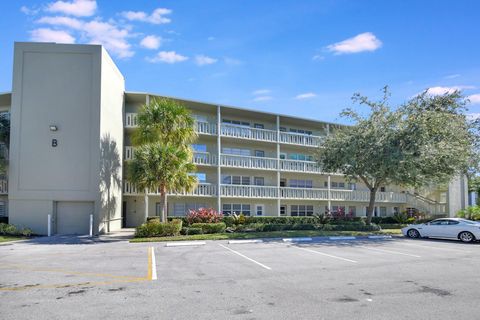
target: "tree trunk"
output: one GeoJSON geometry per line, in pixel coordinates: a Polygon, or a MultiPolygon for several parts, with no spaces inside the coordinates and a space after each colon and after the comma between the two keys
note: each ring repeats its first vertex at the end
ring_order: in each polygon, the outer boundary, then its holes
{"type": "Polygon", "coordinates": [[[367,211],[367,215],[366,224],[370,226],[371,222],[374,210],[375,205],[375,201],[377,189],[375,188],[371,189],[370,190],[370,194],[369,205],[367,211]]]}
{"type": "Polygon", "coordinates": [[[166,190],[164,187],[161,191],[161,220],[162,222],[166,222],[168,221],[167,216],[167,199],[166,190]]]}

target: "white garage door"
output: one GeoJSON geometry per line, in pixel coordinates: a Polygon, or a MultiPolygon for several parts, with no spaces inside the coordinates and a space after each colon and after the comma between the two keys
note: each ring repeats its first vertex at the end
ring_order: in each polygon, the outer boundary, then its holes
{"type": "Polygon", "coordinates": [[[89,234],[89,222],[90,216],[93,212],[94,207],[93,202],[57,202],[57,219],[56,228],[57,234],[89,234]]]}

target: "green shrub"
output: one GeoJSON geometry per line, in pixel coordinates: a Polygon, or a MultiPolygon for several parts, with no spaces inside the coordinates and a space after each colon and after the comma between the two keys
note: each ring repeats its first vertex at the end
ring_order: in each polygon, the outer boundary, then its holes
{"type": "Polygon", "coordinates": [[[456,217],[463,218],[471,220],[480,220],[480,206],[476,205],[478,206],[470,206],[465,209],[461,210],[456,213],[456,217]]]}
{"type": "Polygon", "coordinates": [[[273,224],[265,224],[263,230],[263,231],[267,232],[274,231],[279,231],[286,230],[287,226],[286,224],[275,224],[271,223],[273,224]]]}
{"type": "Polygon", "coordinates": [[[167,236],[174,236],[179,234],[182,229],[182,220],[178,219],[175,219],[170,222],[166,223],[162,223],[153,219],[148,222],[137,227],[135,233],[135,237],[151,237],[160,236],[158,237],[167,236]]]}
{"type": "Polygon", "coordinates": [[[186,227],[186,235],[192,235],[203,234],[203,229],[201,228],[188,227],[187,229],[186,227]]]}
{"type": "Polygon", "coordinates": [[[160,223],[161,221],[160,222],[160,217],[159,217],[153,216],[155,217],[147,217],[147,218],[146,222],[149,223],[160,223]]]}
{"type": "Polygon", "coordinates": [[[311,224],[294,224],[290,226],[289,230],[314,230],[316,229],[315,225],[311,224]]]}
{"type": "Polygon", "coordinates": [[[0,223],[0,234],[5,235],[18,235],[20,234],[20,230],[15,226],[10,224],[0,223]]]}
{"type": "Polygon", "coordinates": [[[33,231],[29,228],[22,228],[20,232],[22,236],[29,237],[33,235],[33,231]]]}
{"type": "Polygon", "coordinates": [[[263,232],[266,225],[262,223],[257,223],[259,222],[256,223],[251,223],[242,225],[238,225],[235,227],[235,231],[238,232],[263,232]]]}
{"type": "Polygon", "coordinates": [[[226,226],[227,225],[223,222],[218,222],[220,223],[193,223],[190,228],[201,228],[203,232],[204,233],[208,234],[217,233],[221,233],[225,232],[226,226]]]}
{"type": "Polygon", "coordinates": [[[382,224],[379,226],[383,229],[397,229],[402,228],[408,225],[406,224],[401,224],[398,223],[394,224],[382,224]]]}
{"type": "Polygon", "coordinates": [[[377,225],[373,223],[370,225],[366,225],[359,223],[355,224],[351,224],[337,225],[332,225],[332,230],[337,231],[378,231],[382,229],[377,225]]]}

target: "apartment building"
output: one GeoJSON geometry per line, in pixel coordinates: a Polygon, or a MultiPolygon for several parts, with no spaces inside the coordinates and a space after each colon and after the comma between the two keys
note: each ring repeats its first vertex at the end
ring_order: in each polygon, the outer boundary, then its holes
{"type": "MultiPolygon", "coordinates": [[[[11,136],[9,178],[2,196],[12,223],[29,226],[39,233],[47,233],[47,215],[54,216],[51,228],[57,233],[85,233],[89,214],[94,214],[94,233],[136,226],[145,221],[146,216],[158,216],[160,208],[160,195],[154,190],[145,195],[125,179],[125,164],[135,156],[130,137],[137,127],[137,115],[140,107],[154,97],[162,97],[155,94],[125,91],[123,77],[105,50],[99,45],[68,45],[37,43],[16,43],[12,92],[0,95],[0,111],[11,110],[12,128],[11,136]]],[[[183,216],[191,209],[212,207],[226,214],[235,213],[258,216],[307,216],[328,211],[333,212],[341,210],[348,214],[364,217],[370,194],[363,183],[347,181],[341,174],[323,172],[321,167],[314,161],[315,153],[325,137],[339,129],[337,124],[202,102],[173,98],[191,110],[196,120],[198,139],[193,146],[199,184],[192,193],[168,194],[168,215],[183,216]]],[[[466,180],[459,177],[443,189],[431,188],[418,192],[391,185],[383,185],[377,196],[375,216],[389,216],[396,212],[416,210],[433,214],[452,214],[467,204],[466,180]]]]}

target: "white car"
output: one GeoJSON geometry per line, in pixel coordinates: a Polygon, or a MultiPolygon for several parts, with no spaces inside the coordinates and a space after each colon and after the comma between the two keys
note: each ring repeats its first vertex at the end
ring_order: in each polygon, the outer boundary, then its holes
{"type": "Polygon", "coordinates": [[[411,238],[428,237],[458,239],[464,242],[471,242],[480,240],[480,222],[478,222],[460,218],[444,218],[438,219],[426,223],[409,225],[401,229],[404,236],[411,238]]]}

